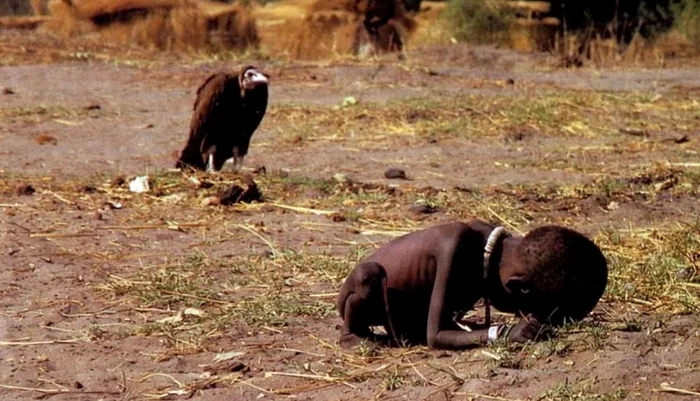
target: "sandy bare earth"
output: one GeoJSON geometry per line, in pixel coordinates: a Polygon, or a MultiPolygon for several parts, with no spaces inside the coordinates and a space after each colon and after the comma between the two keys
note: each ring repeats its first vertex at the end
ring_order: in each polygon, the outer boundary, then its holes
{"type": "MultiPolygon", "coordinates": [[[[367,61],[344,60],[313,64],[252,60],[272,76],[269,112],[254,137],[244,174],[263,164],[267,173],[253,175],[267,202],[233,207],[206,206],[204,199],[244,176],[230,171],[214,177],[199,176],[214,187],[201,186],[170,170],[185,139],[196,87],[211,72],[236,67],[248,61],[215,62],[161,54],[122,54],[85,61],[57,52],[53,44],[31,36],[22,43],[32,51],[9,53],[0,69],[0,89],[9,88],[0,98],[0,399],[103,400],[172,399],[223,400],[283,399],[312,400],[362,399],[595,400],[691,400],[700,392],[700,318],[698,314],[700,242],[698,193],[700,152],[700,66],[696,59],[661,69],[634,66],[561,70],[546,56],[529,56],[488,48],[458,46],[412,51],[402,63],[390,57],[367,61]],[[591,319],[549,341],[519,348],[440,352],[424,348],[340,350],[337,345],[339,319],[332,303],[339,284],[360,255],[404,232],[467,217],[499,221],[520,232],[543,223],[567,224],[593,236],[610,258],[611,286],[591,319]],[[149,194],[134,194],[114,178],[148,174],[154,188],[149,194]],[[386,180],[383,174],[389,166],[405,169],[411,180],[386,180]],[[436,214],[415,214],[410,205],[426,201],[436,206],[436,214]],[[34,194],[19,194],[18,185],[33,186],[34,194]],[[231,351],[227,360],[214,363],[215,355],[231,351]],[[359,104],[340,107],[349,95],[359,104]]],[[[0,31],[4,49],[17,37],[0,31]]]]}

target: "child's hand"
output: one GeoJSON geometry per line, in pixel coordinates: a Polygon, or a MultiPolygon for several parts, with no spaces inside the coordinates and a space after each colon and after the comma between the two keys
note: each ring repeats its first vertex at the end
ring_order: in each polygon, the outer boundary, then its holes
{"type": "Polygon", "coordinates": [[[549,331],[531,314],[526,316],[522,319],[507,333],[507,342],[519,342],[521,343],[549,337],[549,331]]]}

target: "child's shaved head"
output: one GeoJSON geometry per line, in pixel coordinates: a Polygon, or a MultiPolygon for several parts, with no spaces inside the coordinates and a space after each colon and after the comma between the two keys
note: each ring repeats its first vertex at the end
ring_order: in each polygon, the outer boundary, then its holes
{"type": "Polygon", "coordinates": [[[586,316],[595,306],[602,295],[607,283],[607,263],[600,249],[590,240],[581,234],[563,227],[553,226],[544,226],[533,230],[527,234],[517,246],[516,253],[529,285],[522,298],[527,298],[526,306],[521,312],[533,313],[545,322],[560,324],[566,319],[580,320],[586,316]]]}

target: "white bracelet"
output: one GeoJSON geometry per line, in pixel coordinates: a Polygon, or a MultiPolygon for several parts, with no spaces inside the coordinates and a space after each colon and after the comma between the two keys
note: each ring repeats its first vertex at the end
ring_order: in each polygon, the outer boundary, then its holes
{"type": "Polygon", "coordinates": [[[497,340],[500,333],[501,329],[504,326],[500,325],[495,325],[497,326],[493,326],[489,327],[488,332],[488,337],[487,337],[489,342],[497,340]]]}

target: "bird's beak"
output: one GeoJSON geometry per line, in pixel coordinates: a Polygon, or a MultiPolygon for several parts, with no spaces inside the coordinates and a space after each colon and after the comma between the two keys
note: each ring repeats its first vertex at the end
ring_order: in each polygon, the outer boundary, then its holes
{"type": "Polygon", "coordinates": [[[264,74],[259,72],[255,72],[249,79],[249,82],[254,85],[265,83],[265,84],[269,83],[269,77],[264,74]]]}

